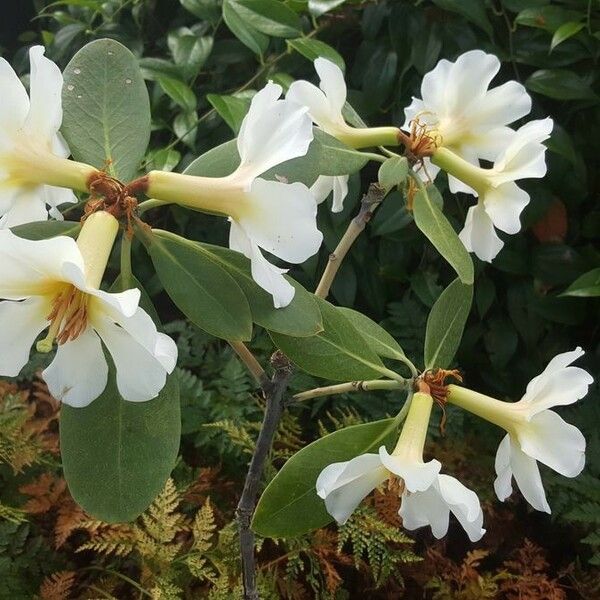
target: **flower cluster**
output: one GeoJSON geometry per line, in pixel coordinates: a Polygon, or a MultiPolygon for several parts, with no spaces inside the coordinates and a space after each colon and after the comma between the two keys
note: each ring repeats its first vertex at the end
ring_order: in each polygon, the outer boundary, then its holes
{"type": "MultiPolygon", "coordinates": [[[[514,403],[500,401],[456,385],[449,385],[447,400],[505,429],[507,433],[498,447],[495,466],[497,477],[493,487],[502,502],[512,493],[511,482],[513,477],[526,500],[537,510],[550,512],[536,461],[542,462],[564,476],[575,477],[582,471],[585,461],[585,439],[577,428],[567,423],[550,408],[574,403],[585,396],[593,380],[589,373],[570,364],[583,355],[581,347],[553,358],[542,373],[530,381],[523,399],[514,403]]],[[[472,542],[484,536],[483,515],[477,495],[451,476],[440,473],[441,465],[438,460],[423,461],[423,452],[433,399],[428,393],[419,392],[414,395],[396,447],[390,455],[382,445],[378,454],[363,454],[349,461],[329,465],[321,473],[316,482],[316,493],[324,499],[327,510],[339,523],[344,523],[364,497],[385,481],[393,477],[400,478],[401,506],[399,511],[404,527],[410,530],[429,525],[435,538],[443,537],[448,530],[449,512],[453,513],[472,542]]]]}

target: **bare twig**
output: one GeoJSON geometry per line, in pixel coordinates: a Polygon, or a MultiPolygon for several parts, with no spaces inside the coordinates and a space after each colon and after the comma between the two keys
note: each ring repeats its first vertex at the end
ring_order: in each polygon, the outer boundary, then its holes
{"type": "Polygon", "coordinates": [[[362,381],[355,381],[317,388],[296,394],[292,397],[298,401],[302,401],[324,396],[338,394],[355,392],[359,391],[382,390],[389,390],[406,389],[413,380],[396,381],[398,380],[364,380],[362,381]]]}
{"type": "Polygon", "coordinates": [[[276,351],[271,358],[271,363],[274,368],[274,376],[263,384],[263,392],[266,402],[266,409],[254,451],[246,477],[241,497],[236,510],[239,529],[243,584],[244,588],[244,600],[259,600],[256,584],[256,570],[254,550],[254,534],[250,527],[251,522],[255,509],[264,466],[272,446],[274,437],[278,427],[285,404],[285,394],[289,380],[292,374],[292,367],[290,362],[281,352],[276,351]]]}
{"type": "Polygon", "coordinates": [[[368,192],[363,197],[361,204],[361,208],[357,216],[352,220],[333,253],[330,254],[328,262],[314,294],[324,299],[328,296],[331,286],[338,271],[346,255],[354,242],[362,232],[370,219],[374,211],[382,201],[385,195],[385,191],[376,183],[370,184],[368,192]]]}
{"type": "Polygon", "coordinates": [[[268,379],[264,370],[256,358],[244,343],[240,341],[229,341],[228,343],[253,376],[262,387],[268,379]]]}

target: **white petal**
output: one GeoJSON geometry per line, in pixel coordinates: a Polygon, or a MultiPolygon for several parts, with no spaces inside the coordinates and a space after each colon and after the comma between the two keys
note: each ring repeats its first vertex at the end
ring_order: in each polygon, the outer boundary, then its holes
{"type": "Polygon", "coordinates": [[[447,475],[441,474],[438,479],[438,483],[441,495],[444,500],[448,505],[451,511],[456,517],[472,542],[478,541],[486,531],[482,529],[483,519],[483,514],[479,500],[476,494],[465,486],[459,481],[453,477],[447,475]]]}
{"type": "Polygon", "coordinates": [[[482,261],[491,262],[499,252],[504,244],[495,232],[493,223],[480,202],[477,205],[471,206],[468,210],[464,227],[459,236],[465,247],[470,252],[474,252],[482,261]]]}
{"type": "Polygon", "coordinates": [[[80,270],[84,268],[83,259],[75,240],[61,236],[50,239],[34,241],[26,240],[15,235],[9,230],[0,231],[0,298],[18,299],[47,292],[48,284],[53,284],[57,281],[64,281],[63,270],[65,263],[74,263],[80,270]]]}
{"type": "Polygon", "coordinates": [[[68,203],[72,204],[77,202],[77,198],[71,189],[52,186],[42,186],[42,193],[45,204],[49,206],[49,212],[51,217],[58,220],[63,220],[62,213],[57,209],[60,205],[68,203]]]}
{"type": "Polygon", "coordinates": [[[312,122],[305,107],[286,100],[277,100],[281,94],[281,87],[273,83],[269,83],[253,97],[249,111],[243,120],[237,140],[237,145],[241,160],[239,170],[251,178],[258,176],[269,169],[290,159],[305,155],[313,138],[312,122]]]}
{"type": "MultiPolygon", "coordinates": [[[[410,133],[412,121],[423,113],[427,111],[426,105],[423,100],[413,97],[410,105],[404,109],[405,117],[405,121],[401,128],[410,133]]],[[[436,119],[437,122],[437,116],[436,119]]]]}
{"type": "Polygon", "coordinates": [[[172,373],[176,366],[178,355],[178,349],[174,340],[164,333],[158,332],[157,334],[155,347],[153,353],[155,357],[166,371],[168,374],[172,373]]]}
{"type": "Polygon", "coordinates": [[[30,107],[25,126],[27,132],[38,139],[51,144],[54,137],[59,130],[62,122],[62,93],[63,79],[61,71],[56,64],[44,56],[44,46],[33,46],[29,52],[31,70],[30,81],[30,107]]]}
{"type": "Polygon", "coordinates": [[[423,491],[429,488],[437,478],[439,472],[441,468],[441,463],[434,459],[426,463],[412,460],[408,460],[400,456],[390,455],[386,450],[385,446],[381,446],[379,450],[380,459],[383,465],[391,472],[400,477],[404,480],[406,488],[409,492],[423,491]]]}
{"type": "Polygon", "coordinates": [[[470,154],[476,156],[480,159],[491,161],[496,161],[505,151],[514,139],[516,132],[510,128],[505,126],[493,127],[477,128],[472,131],[466,146],[470,154]]]}
{"type": "Polygon", "coordinates": [[[2,92],[0,95],[0,130],[6,134],[13,134],[22,127],[26,118],[29,108],[29,100],[26,90],[13,69],[10,65],[4,58],[0,58],[0,89],[2,92]]]}
{"type": "Polygon", "coordinates": [[[568,366],[584,354],[583,350],[579,347],[573,351],[559,354],[550,361],[542,373],[530,381],[521,402],[531,404],[530,410],[532,415],[551,407],[571,404],[582,398],[587,394],[589,386],[593,383],[593,379],[589,373],[578,367],[568,366]]]}
{"type": "Polygon", "coordinates": [[[315,69],[320,79],[320,87],[327,99],[331,110],[331,114],[337,114],[341,115],[342,110],[346,101],[347,91],[343,73],[339,67],[334,63],[322,57],[318,57],[314,62],[315,69]]]}
{"type": "Polygon", "coordinates": [[[327,467],[322,471],[317,480],[316,487],[318,495],[324,499],[328,513],[340,524],[345,523],[360,502],[375,488],[388,478],[388,472],[381,464],[378,455],[372,454],[365,454],[343,463],[335,463],[327,467]]]}
{"type": "Polygon", "coordinates": [[[239,225],[243,228],[249,238],[265,250],[291,263],[301,263],[317,252],[322,242],[322,234],[317,228],[316,222],[317,206],[314,198],[309,189],[302,183],[287,184],[276,181],[269,181],[258,178],[254,181],[251,188],[251,206],[238,220],[239,225]]]}
{"type": "Polygon", "coordinates": [[[300,80],[292,83],[286,95],[286,99],[295,104],[308,108],[308,115],[316,124],[326,131],[334,129],[344,122],[341,114],[333,113],[330,105],[324,93],[316,86],[306,81],[300,80]]]}
{"type": "Polygon", "coordinates": [[[124,329],[113,323],[107,317],[98,317],[93,319],[92,324],[109,350],[115,364],[117,386],[122,397],[129,401],[146,401],[156,397],[165,385],[166,379],[166,371],[159,360],[150,352],[140,344],[128,333],[124,329]]]}
{"type": "MultiPolygon", "coordinates": [[[[450,85],[449,78],[453,63],[445,59],[441,59],[437,64],[435,68],[424,76],[421,86],[421,93],[424,105],[420,108],[419,112],[427,110],[437,114],[438,118],[446,114],[447,100],[447,91],[450,85]]],[[[418,104],[412,108],[419,109],[418,104]]]]}
{"type": "Polygon", "coordinates": [[[448,113],[458,113],[477,105],[485,95],[491,81],[500,68],[500,62],[496,56],[487,54],[480,50],[474,50],[465,53],[457,58],[448,75],[446,94],[446,104],[448,113]]]}
{"type": "Polygon", "coordinates": [[[502,85],[488,91],[477,103],[472,106],[470,117],[477,126],[485,125],[490,126],[507,125],[515,121],[528,114],[531,109],[531,98],[526,91],[523,85],[515,81],[509,81],[502,85]]]}
{"type": "Polygon", "coordinates": [[[399,514],[402,519],[404,527],[409,530],[413,530],[423,526],[429,525],[434,536],[438,539],[442,538],[448,531],[449,519],[449,508],[442,498],[437,486],[432,486],[423,492],[407,493],[403,493],[399,514]]]}
{"type": "Polygon", "coordinates": [[[518,445],[511,439],[510,456],[510,461],[511,467],[516,483],[525,499],[538,511],[550,513],[551,511],[547,502],[538,466],[536,460],[522,452],[518,445]]]}
{"type": "Polygon", "coordinates": [[[569,477],[576,477],[582,471],[585,464],[585,452],[586,442],[584,436],[578,428],[565,422],[559,415],[552,411],[546,410],[536,415],[525,425],[520,426],[517,430],[518,441],[523,452],[529,456],[543,463],[563,475],[569,477]]]}
{"type": "Polygon", "coordinates": [[[343,204],[344,200],[348,193],[348,185],[349,175],[344,175],[342,176],[335,176],[333,183],[333,193],[332,212],[337,213],[341,212],[343,209],[343,204]]]}
{"type": "Polygon", "coordinates": [[[495,227],[509,234],[516,234],[521,228],[520,215],[530,200],[529,194],[520,188],[513,182],[507,182],[495,188],[491,188],[483,195],[482,200],[485,210],[495,227]]]}
{"type": "Polygon", "coordinates": [[[49,366],[43,371],[42,376],[52,396],[68,405],[79,408],[87,406],[103,392],[107,384],[108,368],[99,337],[89,326],[83,333],[74,340],[58,346],[55,358],[49,366]]]}
{"type": "Polygon", "coordinates": [[[251,260],[251,272],[253,280],[262,288],[273,296],[273,300],[275,308],[281,308],[290,304],[295,294],[295,289],[282,275],[288,271],[285,269],[281,269],[270,263],[265,259],[258,245],[251,240],[246,234],[242,227],[232,220],[231,225],[229,243],[230,248],[243,254],[251,260]]]}
{"type": "Polygon", "coordinates": [[[334,182],[335,176],[330,176],[320,175],[315,182],[310,188],[310,190],[314,197],[318,205],[325,201],[332,191],[334,187],[334,182]]]}
{"type": "Polygon", "coordinates": [[[495,469],[497,477],[494,482],[494,489],[499,500],[503,502],[512,494],[512,470],[510,464],[510,460],[511,446],[510,437],[507,433],[499,445],[495,459],[495,469]]]}
{"type": "Polygon", "coordinates": [[[139,311],[138,307],[141,293],[139,289],[134,288],[118,293],[112,293],[101,290],[80,285],[81,281],[73,281],[74,285],[88,294],[94,297],[89,311],[109,315],[112,320],[119,323],[124,322],[127,318],[132,317],[139,311]]]}
{"type": "Polygon", "coordinates": [[[48,326],[47,316],[50,310],[50,303],[44,298],[30,298],[23,301],[6,301],[0,302],[0,376],[7,376],[12,377],[17,376],[29,359],[30,349],[38,335],[48,326]]]}
{"type": "Polygon", "coordinates": [[[4,215],[0,221],[0,229],[5,229],[32,222],[45,221],[48,219],[48,212],[44,200],[42,188],[20,190],[13,198],[13,202],[12,206],[4,215]]]}

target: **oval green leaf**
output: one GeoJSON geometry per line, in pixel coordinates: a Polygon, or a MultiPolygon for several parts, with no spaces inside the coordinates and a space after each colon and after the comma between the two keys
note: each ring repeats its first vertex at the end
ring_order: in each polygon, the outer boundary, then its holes
{"type": "Polygon", "coordinates": [[[22,238],[30,240],[39,240],[52,238],[58,236],[67,236],[76,239],[81,229],[81,223],[78,221],[60,221],[51,220],[28,223],[10,228],[14,234],[22,238]]]}
{"type": "Polygon", "coordinates": [[[379,447],[389,442],[395,430],[394,419],[386,419],[380,421],[352,426],[329,434],[305,447],[289,459],[267,487],[259,500],[252,523],[252,529],[258,534],[266,537],[281,538],[295,537],[324,526],[334,519],[326,511],[324,502],[316,493],[315,484],[320,473],[327,465],[337,462],[347,461],[363,453],[378,451],[379,447]]]}
{"type": "Polygon", "coordinates": [[[126,182],[134,177],[145,154],[150,135],[150,109],[148,93],[136,58],[125,46],[111,39],[101,39],[89,43],[76,53],[65,69],[63,92],[63,121],[61,130],[75,159],[90,164],[99,169],[105,169],[112,175],[126,182]]]}
{"type": "Polygon", "coordinates": [[[113,368],[111,366],[107,387],[103,394],[85,408],[74,408],[67,405],[62,405],[60,419],[60,443],[64,474],[72,496],[80,506],[95,518],[110,522],[132,521],[147,508],[162,489],[174,466],[178,452],[181,428],[178,384],[175,373],[168,377],[166,385],[157,398],[146,402],[129,402],[122,399],[117,390],[113,368]]]}

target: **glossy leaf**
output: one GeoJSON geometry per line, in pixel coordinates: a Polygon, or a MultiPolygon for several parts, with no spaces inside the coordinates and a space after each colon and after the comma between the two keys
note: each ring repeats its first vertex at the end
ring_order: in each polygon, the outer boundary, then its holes
{"type": "Polygon", "coordinates": [[[301,36],[301,26],[299,18],[294,12],[283,3],[277,0],[226,0],[232,7],[241,19],[261,33],[274,37],[291,38],[301,36]]]}
{"type": "Polygon", "coordinates": [[[564,69],[543,69],[534,72],[525,82],[525,86],[532,91],[554,99],[563,100],[597,100],[598,96],[591,88],[589,84],[577,74],[572,71],[564,69]]]}
{"type": "Polygon", "coordinates": [[[189,86],[185,83],[175,78],[164,76],[160,76],[157,80],[164,92],[177,104],[186,111],[194,111],[197,104],[196,96],[189,86]]]}
{"type": "Polygon", "coordinates": [[[466,284],[472,284],[474,280],[474,272],[472,260],[457,234],[435,201],[435,195],[439,196],[439,192],[431,185],[416,193],[413,205],[413,214],[416,225],[426,236],[440,253],[454,269],[462,282],[466,284]]]}
{"type": "Polygon", "coordinates": [[[127,181],[134,177],[145,154],[150,135],[150,108],[147,90],[135,57],[125,46],[111,39],[101,39],[89,43],[76,53],[64,71],[62,132],[75,159],[103,169],[122,180],[127,181]]]}
{"type": "Polygon", "coordinates": [[[577,278],[560,296],[590,297],[600,296],[600,267],[591,270],[577,278]]]}
{"type": "Polygon", "coordinates": [[[466,321],[470,311],[473,297],[473,286],[464,284],[457,278],[443,291],[433,306],[428,318],[426,332],[424,352],[424,361],[426,368],[447,368],[451,363],[460,344],[466,321]]]}
{"type": "Polygon", "coordinates": [[[22,238],[30,240],[39,240],[52,238],[58,236],[66,236],[76,238],[81,230],[81,223],[78,221],[60,221],[51,220],[28,223],[10,228],[14,234],[22,238]]]}
{"type": "Polygon", "coordinates": [[[133,520],[148,507],[163,487],[173,468],[178,454],[181,427],[178,383],[175,374],[168,377],[167,383],[157,398],[146,402],[129,402],[122,399],[116,387],[114,371],[111,367],[107,389],[86,408],[74,408],[63,404],[60,416],[60,443],[63,469],[71,494],[77,503],[93,517],[109,522],[124,522],[133,520]]]}
{"type": "Polygon", "coordinates": [[[301,369],[313,375],[337,381],[360,380],[380,377],[385,370],[383,363],[342,311],[324,300],[317,298],[323,321],[323,332],[308,338],[296,338],[272,332],[271,336],[276,346],[280,349],[301,369]]]}
{"type": "Polygon", "coordinates": [[[380,167],[378,173],[378,180],[380,185],[388,192],[401,184],[405,181],[408,174],[408,163],[406,157],[390,157],[380,167]]]}
{"type": "Polygon", "coordinates": [[[393,418],[352,426],[327,435],[303,448],[288,460],[267,487],[258,503],[252,523],[252,530],[265,537],[295,537],[324,526],[334,519],[326,511],[324,501],[317,495],[315,487],[316,481],[322,470],[330,464],[349,460],[361,454],[378,451],[379,447],[393,442],[395,428],[393,418]]]}
{"type": "Polygon", "coordinates": [[[246,297],[238,284],[212,255],[197,244],[166,231],[154,230],[150,233],[141,232],[140,237],[147,249],[159,278],[165,289],[175,304],[195,325],[213,335],[228,340],[249,340],[252,333],[252,318],[246,297]]]}
{"type": "Polygon", "coordinates": [[[434,4],[441,8],[450,12],[454,12],[459,14],[479,27],[490,37],[492,36],[492,26],[487,14],[485,3],[480,0],[433,0],[434,4]]]}
{"type": "Polygon", "coordinates": [[[206,98],[224,120],[234,133],[238,133],[243,119],[248,111],[250,104],[250,100],[246,98],[240,98],[235,96],[212,94],[208,94],[206,98]]]}
{"type": "Polygon", "coordinates": [[[550,47],[552,51],[556,46],[557,46],[568,39],[575,35],[585,27],[585,24],[583,23],[571,21],[572,22],[567,22],[560,26],[555,32],[552,39],[550,47]]]}
{"type": "Polygon", "coordinates": [[[248,23],[244,17],[239,14],[238,5],[232,0],[223,0],[223,20],[232,33],[245,45],[256,54],[262,55],[266,50],[268,46],[269,40],[268,36],[259,31],[248,23]]]}
{"type": "Polygon", "coordinates": [[[304,37],[306,38],[298,38],[287,41],[288,46],[295,50],[313,63],[316,58],[323,57],[333,62],[343,70],[345,70],[345,65],[344,60],[340,54],[333,48],[327,44],[319,40],[304,37]]]}

